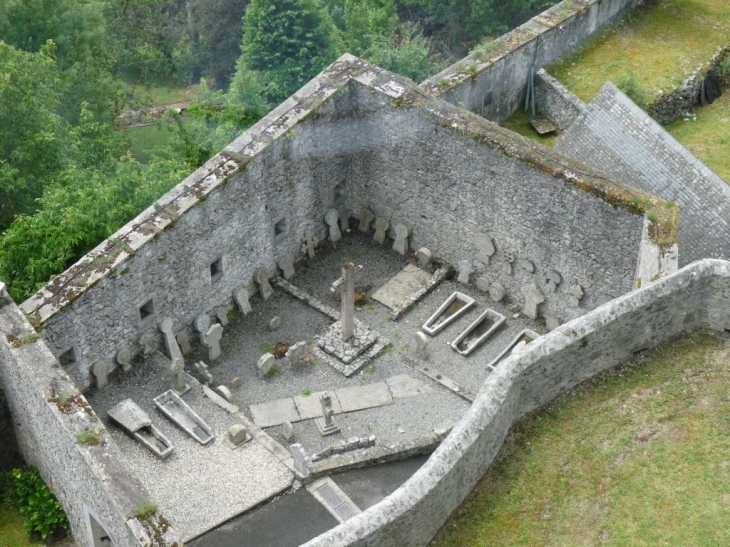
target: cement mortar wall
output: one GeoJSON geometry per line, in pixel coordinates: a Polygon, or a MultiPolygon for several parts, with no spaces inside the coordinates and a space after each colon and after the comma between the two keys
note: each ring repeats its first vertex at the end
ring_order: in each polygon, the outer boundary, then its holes
{"type": "Polygon", "coordinates": [[[537,108],[539,113],[547,117],[561,130],[567,130],[575,120],[586,112],[587,107],[582,101],[543,69],[539,69],[535,77],[535,89],[537,108]]]}
{"type": "Polygon", "coordinates": [[[626,183],[648,191],[666,200],[674,201],[679,205],[680,219],[678,230],[679,261],[680,267],[703,258],[730,259],[730,240],[727,236],[730,232],[730,186],[679,143],[655,121],[612,84],[608,81],[589,105],[586,113],[581,117],[560,137],[555,149],[626,183]]]}
{"type": "Polygon", "coordinates": [[[494,41],[498,46],[492,52],[488,51],[480,59],[473,53],[422,83],[424,89],[446,101],[498,122],[508,117],[524,101],[529,67],[535,62],[535,67],[542,67],[554,62],[578,45],[599,28],[613,20],[627,8],[636,4],[636,0],[565,0],[533,18],[524,24],[494,41]],[[538,53],[535,59],[535,47],[538,53]]]}
{"type": "Polygon", "coordinates": [[[694,264],[647,288],[625,295],[561,327],[529,345],[525,353],[508,359],[489,375],[473,405],[427,462],[400,488],[379,503],[335,528],[306,543],[305,547],[413,547],[426,545],[455,508],[459,505],[490,466],[512,424],[525,414],[536,409],[583,381],[630,359],[635,352],[656,346],[686,329],[697,328],[730,329],[730,262],[705,260],[694,264]]]}
{"type": "Polygon", "coordinates": [[[252,283],[255,270],[263,266],[272,274],[277,272],[277,262],[288,253],[300,257],[305,234],[309,229],[321,239],[325,237],[324,213],[331,206],[335,186],[346,183],[349,165],[348,126],[339,120],[341,103],[345,112],[349,112],[346,93],[337,100],[324,105],[315,117],[299,124],[289,136],[275,141],[198,205],[184,213],[172,227],[144,245],[139,251],[96,285],[51,317],[43,326],[41,333],[57,355],[71,347],[75,348],[78,364],[68,371],[83,390],[91,384],[89,369],[94,360],[104,360],[111,370],[117,366],[114,358],[118,350],[127,346],[134,355],[142,348],[136,342],[143,333],[149,333],[155,346],[162,347],[158,326],[163,317],[172,317],[175,331],[185,329],[192,333],[193,320],[200,314],[209,313],[220,307],[230,307],[235,289],[248,286],[251,294],[258,288],[252,283]],[[273,225],[281,218],[288,218],[288,234],[277,243],[273,225]],[[211,283],[210,263],[223,256],[223,277],[211,283]],[[139,307],[151,298],[154,305],[154,315],[141,321],[139,307]]]}
{"type": "Polygon", "coordinates": [[[571,319],[594,307],[604,295],[618,296],[633,289],[644,217],[610,205],[603,200],[545,172],[424,119],[419,113],[383,104],[367,106],[372,101],[380,103],[380,98],[361,89],[359,103],[361,116],[352,122],[361,153],[355,157],[352,172],[353,211],[358,216],[364,206],[391,221],[390,232],[393,238],[395,224],[406,221],[412,228],[411,249],[428,248],[439,258],[458,267],[462,260],[472,260],[475,270],[471,277],[473,283],[481,276],[501,284],[513,300],[523,303],[522,288],[534,282],[547,300],[540,308],[542,316],[553,315],[563,320],[571,319]],[[478,233],[488,234],[493,240],[496,252],[487,263],[478,256],[473,240],[478,233]],[[562,281],[554,294],[548,291],[545,275],[550,268],[561,274],[562,281]],[[578,308],[569,303],[571,285],[580,284],[585,294],[578,308]],[[516,254],[512,276],[503,272],[507,252],[516,254]],[[529,260],[535,267],[531,274],[520,266],[520,260],[529,260]]]}
{"type": "MultiPolygon", "coordinates": [[[[57,402],[50,401],[61,394],[72,395],[76,393],[76,387],[58,365],[54,357],[41,339],[23,344],[22,340],[34,331],[18,308],[13,304],[0,305],[0,384],[4,387],[15,424],[20,448],[27,463],[36,466],[50,488],[60,501],[68,517],[72,534],[80,546],[93,547],[88,530],[88,510],[92,512],[118,547],[136,546],[140,543],[126,520],[134,516],[136,507],[150,498],[145,488],[123,463],[123,458],[104,430],[100,430],[101,442],[96,446],[78,443],[77,436],[84,429],[99,430],[101,423],[80,394],[68,413],[61,412],[57,402]],[[14,346],[8,339],[8,334],[15,340],[14,346]]],[[[163,538],[160,547],[182,545],[163,538]]]]}

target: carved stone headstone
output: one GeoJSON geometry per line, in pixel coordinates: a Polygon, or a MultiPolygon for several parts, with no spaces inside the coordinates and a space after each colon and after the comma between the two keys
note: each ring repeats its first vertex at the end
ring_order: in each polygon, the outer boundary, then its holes
{"type": "Polygon", "coordinates": [[[491,283],[489,279],[489,278],[482,276],[478,278],[477,279],[475,283],[475,284],[478,289],[484,292],[488,292],[491,283]]]}
{"type": "Polygon", "coordinates": [[[528,273],[534,273],[535,269],[535,268],[534,264],[529,260],[524,258],[519,260],[518,264],[522,270],[528,273]]]}
{"type": "Polygon", "coordinates": [[[176,339],[180,347],[181,351],[183,355],[187,355],[191,353],[192,349],[187,331],[183,330],[177,334],[176,339]]]}
{"type": "Polygon", "coordinates": [[[122,368],[123,372],[129,372],[131,369],[131,353],[129,349],[125,347],[118,350],[115,357],[117,362],[122,368]]]}
{"type": "Polygon", "coordinates": [[[501,284],[497,283],[492,283],[489,287],[489,295],[491,300],[498,302],[502,301],[506,295],[506,290],[501,284]]]}
{"type": "Polygon", "coordinates": [[[234,377],[231,381],[231,385],[233,388],[237,388],[241,386],[242,385],[242,381],[240,377],[234,377]]]}
{"type": "Polygon", "coordinates": [[[331,396],[327,391],[320,396],[320,401],[322,409],[322,417],[315,420],[315,422],[322,436],[326,436],[334,434],[340,431],[340,429],[335,423],[333,417],[334,413],[331,396]]]}
{"type": "Polygon", "coordinates": [[[570,297],[570,305],[574,307],[578,307],[582,298],[584,297],[584,292],[582,287],[578,284],[571,286],[570,291],[571,296],[570,297]]]}
{"type": "Polygon", "coordinates": [[[561,322],[559,318],[555,316],[546,316],[546,326],[549,331],[550,331],[554,330],[560,326],[561,322]]]}
{"type": "Polygon", "coordinates": [[[193,368],[200,377],[205,385],[209,385],[213,380],[212,375],[209,371],[207,366],[204,362],[200,361],[193,364],[193,368]]]}
{"type": "Polygon", "coordinates": [[[412,232],[410,224],[403,222],[395,225],[395,239],[392,249],[404,256],[409,250],[409,246],[408,239],[412,232]]]}
{"type": "Polygon", "coordinates": [[[170,368],[173,375],[173,390],[180,396],[188,392],[192,388],[185,382],[184,373],[184,361],[180,358],[174,358],[170,368]]]}
{"type": "Polygon", "coordinates": [[[289,347],[286,353],[286,357],[289,358],[290,362],[294,363],[298,362],[305,353],[307,348],[306,342],[299,342],[289,347]]]}
{"type": "Polygon", "coordinates": [[[341,233],[340,229],[338,225],[339,218],[339,214],[337,209],[331,208],[326,212],[325,217],[325,222],[329,229],[329,237],[330,241],[334,244],[338,243],[341,239],[341,233]]]}
{"type": "Polygon", "coordinates": [[[309,258],[314,258],[315,254],[315,247],[317,242],[316,241],[313,234],[312,234],[311,230],[307,230],[305,233],[306,242],[305,243],[307,253],[309,258]]]}
{"type": "Polygon", "coordinates": [[[421,268],[429,270],[433,259],[433,255],[429,249],[425,247],[421,247],[416,253],[418,260],[418,264],[421,268]]]}
{"type": "Polygon", "coordinates": [[[285,421],[282,425],[282,434],[286,442],[290,443],[294,436],[294,430],[292,425],[290,421],[285,421]]]}
{"type": "Polygon", "coordinates": [[[228,388],[224,385],[218,385],[214,390],[217,394],[224,398],[227,402],[231,402],[232,396],[232,394],[228,388]]]}
{"type": "Polygon", "coordinates": [[[168,355],[171,360],[178,358],[182,359],[182,353],[174,334],[173,325],[173,320],[169,317],[164,317],[160,323],[159,328],[162,333],[168,355]]]}
{"type": "Polygon", "coordinates": [[[151,335],[148,333],[143,333],[137,342],[142,346],[142,357],[146,359],[148,357],[155,353],[155,348],[151,346],[151,335]]]}
{"type": "Polygon", "coordinates": [[[269,322],[269,330],[274,331],[281,327],[281,318],[278,316],[274,316],[269,322]]]}
{"type": "Polygon", "coordinates": [[[342,233],[349,233],[349,211],[346,205],[341,205],[338,209],[338,213],[341,230],[342,233]]]}
{"type": "Polygon", "coordinates": [[[387,231],[391,223],[386,219],[382,217],[378,217],[375,222],[376,230],[373,239],[375,242],[380,244],[384,243],[386,237],[387,231]]]}
{"type": "Polygon", "coordinates": [[[597,307],[607,303],[616,298],[612,295],[607,293],[598,297],[596,304],[597,307]]]}
{"type": "Polygon", "coordinates": [[[534,320],[538,317],[539,313],[538,311],[539,305],[545,301],[544,295],[540,291],[535,283],[524,286],[521,291],[525,299],[525,304],[523,312],[529,317],[534,320]]]}
{"type": "Polygon", "coordinates": [[[98,360],[93,362],[91,367],[91,371],[95,379],[95,384],[98,389],[104,389],[108,384],[108,373],[109,373],[107,364],[98,360]]]}
{"type": "Polygon", "coordinates": [[[428,346],[430,342],[430,339],[425,333],[418,331],[415,336],[416,346],[416,354],[418,359],[424,360],[428,360],[430,352],[428,346]]]}
{"type": "Polygon", "coordinates": [[[238,307],[240,312],[245,316],[249,314],[252,310],[251,306],[249,302],[249,294],[247,288],[239,288],[234,293],[234,299],[238,307]]]}
{"type": "Polygon", "coordinates": [[[203,339],[204,335],[207,331],[211,324],[210,318],[207,314],[203,313],[196,317],[193,324],[195,331],[199,333],[201,338],[201,343],[203,343],[203,339]]]}
{"type": "Polygon", "coordinates": [[[470,260],[461,260],[458,265],[459,271],[457,281],[464,284],[468,284],[470,276],[474,269],[473,264],[470,260]]]}
{"type": "Polygon", "coordinates": [[[266,375],[270,372],[272,367],[276,364],[276,357],[270,353],[266,353],[260,357],[257,363],[257,367],[259,371],[262,375],[266,375]]]}
{"type": "Polygon", "coordinates": [[[516,260],[516,253],[512,251],[505,251],[503,254],[503,272],[508,275],[512,275],[513,271],[513,265],[516,260]]]}
{"type": "Polygon", "coordinates": [[[545,281],[549,292],[554,293],[556,292],[558,285],[562,282],[562,277],[559,272],[549,269],[545,275],[545,281]]]}
{"type": "Polygon", "coordinates": [[[375,217],[375,214],[368,208],[363,208],[360,217],[359,221],[358,230],[362,233],[368,233],[371,224],[375,217]]]}
{"type": "Polygon", "coordinates": [[[477,233],[472,241],[477,251],[477,259],[485,264],[489,264],[490,257],[494,255],[496,251],[494,245],[492,238],[486,234],[482,233],[477,233]]]}
{"type": "Polygon", "coordinates": [[[289,449],[292,456],[294,472],[300,478],[305,478],[309,476],[309,461],[306,453],[301,444],[297,443],[290,446],[289,449]]]}
{"type": "Polygon", "coordinates": [[[223,334],[223,330],[222,326],[218,324],[213,324],[206,332],[203,338],[203,343],[208,349],[209,354],[208,355],[209,360],[213,360],[219,357],[221,352],[220,345],[220,341],[223,334]]]}
{"type": "Polygon", "coordinates": [[[258,284],[261,296],[264,300],[266,300],[273,295],[273,290],[269,282],[268,277],[268,273],[265,268],[261,267],[256,270],[254,275],[256,283],[258,284]]]}
{"type": "Polygon", "coordinates": [[[288,280],[292,278],[295,274],[294,263],[294,258],[291,254],[287,254],[279,260],[278,265],[282,272],[285,279],[288,280]]]}
{"type": "Polygon", "coordinates": [[[228,311],[227,309],[222,307],[223,308],[218,308],[215,313],[218,320],[222,327],[223,326],[227,326],[229,322],[228,317],[228,311]]]}
{"type": "Polygon", "coordinates": [[[238,423],[231,426],[228,430],[228,437],[231,443],[235,446],[239,446],[245,442],[250,439],[247,429],[244,425],[238,423]]]}

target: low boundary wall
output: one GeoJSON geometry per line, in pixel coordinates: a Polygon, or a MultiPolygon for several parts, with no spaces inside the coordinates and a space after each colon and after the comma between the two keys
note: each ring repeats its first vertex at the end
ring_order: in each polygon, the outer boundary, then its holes
{"type": "Polygon", "coordinates": [[[364,546],[405,547],[426,545],[455,508],[461,503],[490,466],[512,425],[522,416],[544,405],[562,393],[589,378],[630,359],[635,353],[658,345],[684,330],[694,328],[730,329],[730,262],[707,259],[691,265],[649,287],[624,295],[562,326],[531,344],[526,352],[505,361],[487,378],[475,402],[432,456],[405,484],[381,502],[337,527],[306,543],[305,547],[359,547],[364,546]]]}

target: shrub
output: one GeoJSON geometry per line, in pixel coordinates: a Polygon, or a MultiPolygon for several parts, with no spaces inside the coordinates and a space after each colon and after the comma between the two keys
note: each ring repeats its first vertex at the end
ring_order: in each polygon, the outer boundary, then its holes
{"type": "Polygon", "coordinates": [[[626,73],[619,77],[615,85],[639,106],[645,109],[648,105],[648,97],[645,91],[637,81],[633,73],[626,73]]]}
{"type": "Polygon", "coordinates": [[[39,474],[36,468],[32,467],[27,470],[16,469],[12,470],[12,482],[4,496],[6,502],[17,508],[21,516],[25,530],[30,533],[37,533],[44,539],[51,534],[60,529],[66,529],[68,525],[68,520],[60,503],[47,486],[39,474]]]}

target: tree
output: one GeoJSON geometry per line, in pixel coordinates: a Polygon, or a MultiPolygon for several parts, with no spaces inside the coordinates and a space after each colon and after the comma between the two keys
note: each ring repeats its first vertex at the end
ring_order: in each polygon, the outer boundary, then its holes
{"type": "Polygon", "coordinates": [[[317,0],[252,0],[247,9],[244,19],[244,35],[235,78],[259,82],[264,100],[269,104],[277,104],[331,63],[337,58],[341,45],[337,30],[328,13],[317,0]],[[255,76],[247,79],[242,72],[254,72],[255,76]]]}

